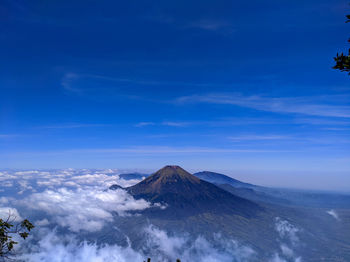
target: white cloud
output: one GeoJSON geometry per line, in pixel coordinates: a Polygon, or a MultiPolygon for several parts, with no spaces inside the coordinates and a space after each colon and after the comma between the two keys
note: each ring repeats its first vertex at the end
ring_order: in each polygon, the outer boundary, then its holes
{"type": "Polygon", "coordinates": [[[13,182],[11,181],[6,181],[2,183],[2,186],[5,187],[13,187],[13,182]]]}
{"type": "Polygon", "coordinates": [[[192,122],[181,122],[169,121],[165,121],[161,123],[161,125],[173,127],[183,127],[195,124],[192,122]]]}
{"type": "Polygon", "coordinates": [[[294,252],[291,248],[284,244],[280,244],[282,245],[280,247],[283,254],[288,257],[292,257],[294,256],[294,252]]]}
{"type": "Polygon", "coordinates": [[[51,232],[40,240],[37,246],[31,246],[31,249],[27,253],[20,256],[21,259],[27,262],[35,262],[39,261],[44,262],[74,262],[78,261],[83,262],[120,262],[143,261],[144,257],[129,247],[124,248],[117,245],[105,245],[99,246],[93,243],[81,242],[79,243],[73,236],[66,240],[53,232],[51,232]]]}
{"type": "Polygon", "coordinates": [[[19,213],[17,209],[15,208],[4,206],[5,207],[0,207],[0,219],[5,220],[9,219],[9,221],[18,222],[22,220],[23,220],[19,213]]]}
{"type": "Polygon", "coordinates": [[[292,138],[288,136],[276,135],[243,135],[241,136],[229,137],[229,139],[235,142],[243,141],[247,141],[252,140],[252,141],[265,140],[283,140],[290,139],[292,138]]]}
{"type": "Polygon", "coordinates": [[[35,245],[30,245],[25,249],[26,251],[20,258],[27,262],[34,262],[38,261],[47,262],[71,262],[75,261],[88,262],[117,262],[143,261],[148,257],[152,257],[152,261],[167,262],[173,262],[178,258],[185,262],[190,261],[213,262],[230,262],[234,261],[247,262],[256,254],[251,248],[238,245],[236,241],[221,238],[221,236],[217,236],[217,244],[215,246],[202,237],[192,240],[186,236],[170,236],[164,231],[163,231],[151,225],[139,231],[144,231],[142,248],[139,250],[134,250],[129,242],[126,246],[90,243],[83,241],[78,241],[74,235],[59,235],[54,231],[49,232],[35,245]]]}
{"type": "Polygon", "coordinates": [[[156,124],[153,122],[140,122],[135,125],[137,127],[152,126],[156,124]]]}
{"type": "Polygon", "coordinates": [[[183,127],[192,125],[200,123],[198,122],[189,122],[171,121],[164,121],[159,123],[153,122],[140,122],[135,125],[137,127],[154,126],[162,126],[179,127],[183,127]]]}
{"type": "Polygon", "coordinates": [[[331,210],[327,211],[327,213],[337,220],[339,220],[339,217],[336,211],[334,210],[331,210]]]}
{"type": "Polygon", "coordinates": [[[107,170],[67,169],[64,170],[40,171],[36,170],[26,171],[3,171],[0,176],[0,180],[3,187],[15,189],[19,188],[18,192],[22,193],[27,190],[32,192],[40,188],[48,188],[52,189],[60,187],[79,188],[90,188],[104,190],[114,184],[118,184],[123,187],[128,187],[141,181],[136,179],[132,180],[128,180],[120,179],[117,170],[107,169],[107,170]],[[18,188],[14,186],[18,184],[18,188]]]}
{"type": "Polygon", "coordinates": [[[294,250],[292,249],[295,248],[299,243],[299,239],[297,235],[297,234],[300,230],[298,228],[287,221],[282,219],[276,216],[275,221],[275,229],[278,233],[280,238],[279,240],[281,244],[280,245],[280,253],[276,252],[271,260],[271,262],[287,262],[291,261],[296,262],[300,262],[302,261],[301,257],[300,257],[296,255],[294,250]]]}
{"type": "Polygon", "coordinates": [[[145,209],[151,207],[150,203],[142,199],[136,200],[125,191],[120,189],[104,191],[88,189],[81,189],[71,190],[64,188],[60,188],[55,190],[46,190],[40,193],[35,193],[24,199],[18,203],[33,210],[37,210],[46,212],[54,222],[63,227],[67,227],[71,231],[78,232],[82,230],[92,232],[101,230],[106,223],[113,221],[113,213],[116,213],[120,216],[128,215],[128,211],[140,211],[145,209]]]}
{"type": "Polygon", "coordinates": [[[147,242],[145,242],[148,249],[156,251],[156,254],[152,255],[156,257],[156,261],[174,261],[179,258],[183,261],[194,261],[213,262],[250,261],[255,255],[254,250],[247,246],[239,245],[237,241],[230,239],[225,239],[219,234],[215,234],[214,237],[215,246],[205,238],[200,236],[195,239],[191,239],[188,235],[174,235],[170,236],[164,231],[151,225],[145,229],[147,242]]]}
{"type": "MultiPolygon", "coordinates": [[[[40,217],[35,219],[41,219],[38,224],[55,224],[73,231],[98,231],[107,223],[113,221],[113,215],[117,214],[120,216],[130,215],[131,211],[136,212],[150,207],[151,204],[142,199],[136,200],[124,190],[107,190],[112,184],[118,184],[124,187],[130,186],[139,182],[141,180],[128,180],[120,179],[115,170],[108,170],[67,169],[63,170],[43,171],[36,170],[24,171],[4,171],[1,175],[1,183],[5,186],[3,190],[6,197],[0,197],[0,206],[10,206],[23,209],[27,212],[32,212],[33,210],[46,212],[47,217],[40,217]]],[[[157,207],[162,208],[162,206],[154,205],[157,207]]]]}
{"type": "Polygon", "coordinates": [[[43,218],[45,219],[39,220],[34,222],[35,226],[39,226],[41,227],[49,225],[51,223],[47,220],[49,219],[43,218]]]}
{"type": "Polygon", "coordinates": [[[73,87],[72,83],[76,80],[80,78],[80,75],[79,75],[75,73],[66,73],[63,77],[61,81],[61,84],[63,88],[67,91],[75,93],[81,93],[81,90],[75,87],[73,87]]]}
{"type": "Polygon", "coordinates": [[[285,259],[281,257],[277,254],[275,254],[270,262],[302,262],[302,259],[300,257],[289,259],[285,259]]]}
{"type": "Polygon", "coordinates": [[[276,253],[276,255],[275,253],[272,259],[271,262],[288,262],[288,261],[282,258],[276,253]]]}
{"type": "Polygon", "coordinates": [[[281,238],[284,239],[288,240],[293,244],[297,244],[299,240],[297,234],[299,231],[299,229],[285,220],[280,219],[282,218],[277,217],[275,223],[275,228],[281,238]]]}

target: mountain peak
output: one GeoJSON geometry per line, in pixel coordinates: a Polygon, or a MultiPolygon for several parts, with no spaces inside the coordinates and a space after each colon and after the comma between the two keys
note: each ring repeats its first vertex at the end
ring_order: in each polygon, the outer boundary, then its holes
{"type": "Polygon", "coordinates": [[[161,169],[174,169],[174,170],[178,169],[182,169],[180,166],[176,165],[167,165],[161,169]]]}
{"type": "Polygon", "coordinates": [[[150,177],[154,176],[154,178],[158,178],[162,180],[167,179],[175,178],[182,180],[182,179],[192,181],[190,182],[198,183],[199,181],[199,179],[188,172],[179,166],[175,165],[168,165],[159,170],[150,177]]]}
{"type": "Polygon", "coordinates": [[[167,165],[150,176],[135,186],[131,187],[131,189],[134,193],[139,192],[157,194],[164,192],[180,193],[184,188],[182,186],[192,184],[200,184],[200,179],[194,176],[186,171],[180,167],[175,165],[167,165]]]}
{"type": "Polygon", "coordinates": [[[167,165],[165,166],[156,172],[169,173],[183,172],[187,172],[179,166],[175,165],[167,165]]]}

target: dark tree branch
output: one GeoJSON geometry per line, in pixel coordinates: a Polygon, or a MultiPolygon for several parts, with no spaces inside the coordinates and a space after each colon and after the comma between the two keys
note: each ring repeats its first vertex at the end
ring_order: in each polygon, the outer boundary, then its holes
{"type": "Polygon", "coordinates": [[[13,247],[19,243],[13,240],[13,236],[18,235],[22,238],[25,239],[28,237],[29,233],[35,226],[26,219],[19,223],[15,223],[17,218],[16,216],[9,211],[9,213],[6,219],[0,219],[0,261],[11,260],[10,257],[13,253],[13,247]]]}
{"type": "MultiPolygon", "coordinates": [[[[349,76],[350,74],[350,50],[349,48],[348,54],[349,55],[347,55],[343,53],[337,54],[336,58],[335,56],[334,59],[335,63],[336,61],[336,65],[332,68],[335,69],[339,70],[343,72],[349,72],[349,76]]],[[[346,15],[347,19],[346,23],[350,22],[350,15],[346,15]]],[[[348,41],[350,44],[350,39],[348,41]]]]}

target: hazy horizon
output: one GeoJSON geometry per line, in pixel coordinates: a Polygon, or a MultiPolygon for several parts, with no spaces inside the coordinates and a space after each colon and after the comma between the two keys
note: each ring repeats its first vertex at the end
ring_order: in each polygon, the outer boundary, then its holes
{"type": "MultiPolygon", "coordinates": [[[[337,180],[324,186],[324,181],[316,180],[320,173],[313,173],[314,180],[310,181],[306,181],[305,179],[295,179],[296,174],[302,175],[302,173],[287,172],[277,171],[274,176],[269,173],[264,173],[256,171],[252,172],[241,170],[232,170],[213,168],[193,168],[179,165],[191,173],[206,171],[220,173],[243,182],[249,183],[260,186],[300,190],[311,190],[329,192],[336,192],[350,194],[350,189],[348,184],[343,184],[337,183],[337,180]]],[[[112,170],[120,174],[133,173],[148,174],[148,175],[152,174],[164,166],[169,165],[167,164],[152,168],[123,168],[111,167],[107,168],[99,167],[91,167],[85,168],[81,167],[75,168],[70,167],[66,168],[0,168],[0,173],[7,170],[12,171],[43,171],[66,170],[70,169],[77,170],[100,170],[102,174],[107,170],[112,170]]],[[[347,173],[343,173],[344,178],[347,178],[347,173]]]]}

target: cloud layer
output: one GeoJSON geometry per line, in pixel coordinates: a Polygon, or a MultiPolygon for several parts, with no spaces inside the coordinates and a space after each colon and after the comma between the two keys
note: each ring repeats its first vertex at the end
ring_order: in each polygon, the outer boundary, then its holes
{"type": "Polygon", "coordinates": [[[20,202],[23,206],[30,206],[32,210],[44,211],[51,219],[55,223],[63,227],[67,227],[71,232],[87,231],[91,232],[101,230],[106,222],[113,222],[113,214],[116,213],[120,216],[128,215],[128,211],[138,211],[151,207],[150,203],[142,199],[136,200],[124,190],[120,189],[104,191],[80,189],[74,190],[69,190],[65,188],[60,188],[56,190],[46,190],[41,193],[35,193],[20,202]]]}
{"type": "Polygon", "coordinates": [[[78,241],[73,235],[59,236],[55,231],[47,233],[36,245],[28,245],[22,248],[26,251],[20,258],[27,262],[34,262],[38,261],[47,262],[72,262],[76,261],[91,262],[116,262],[144,261],[147,257],[151,257],[152,261],[165,262],[175,261],[178,257],[183,261],[222,262],[230,262],[234,261],[241,262],[248,262],[255,257],[255,253],[251,248],[239,245],[236,241],[224,239],[219,235],[215,236],[217,241],[215,246],[202,237],[192,240],[186,236],[170,236],[164,231],[151,225],[143,229],[144,237],[143,235],[144,244],[141,250],[135,251],[129,244],[125,246],[103,244],[89,243],[85,241],[78,241]]]}
{"type": "Polygon", "coordinates": [[[34,213],[39,214],[38,223],[42,225],[57,225],[67,229],[72,232],[78,232],[82,231],[95,232],[100,230],[108,223],[112,222],[114,216],[124,216],[131,215],[130,212],[137,212],[151,207],[150,203],[142,199],[136,200],[123,189],[111,190],[106,190],[113,184],[118,184],[125,187],[133,184],[139,182],[139,180],[121,180],[115,170],[81,170],[65,169],[67,170],[45,171],[40,171],[36,170],[28,171],[2,171],[0,178],[1,183],[7,186],[3,187],[4,195],[0,200],[0,215],[5,216],[10,212],[14,215],[19,218],[20,216],[17,210],[7,206],[13,206],[26,213],[34,213]]]}

